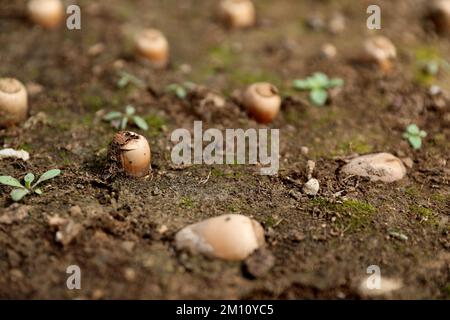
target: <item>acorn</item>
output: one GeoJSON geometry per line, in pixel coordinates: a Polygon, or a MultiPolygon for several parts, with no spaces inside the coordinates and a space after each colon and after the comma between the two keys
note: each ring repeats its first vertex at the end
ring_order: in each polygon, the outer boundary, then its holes
{"type": "Polygon", "coordinates": [[[387,38],[383,36],[375,36],[365,40],[364,45],[365,57],[370,61],[376,62],[379,65],[383,72],[388,73],[392,70],[392,62],[397,56],[397,51],[395,45],[387,38]]]}
{"type": "Polygon", "coordinates": [[[437,32],[442,34],[450,32],[450,0],[436,0],[430,2],[429,9],[429,17],[433,23],[437,32]]]}
{"type": "Polygon", "coordinates": [[[0,127],[8,127],[16,124],[26,119],[28,114],[28,98],[26,89],[24,85],[19,81],[15,79],[11,78],[0,78],[0,127]]]}
{"type": "Polygon", "coordinates": [[[162,68],[166,67],[169,61],[169,44],[167,39],[161,31],[154,29],[145,29],[138,33],[135,38],[135,46],[136,52],[138,56],[142,57],[150,62],[154,67],[158,68],[162,68]]]}
{"type": "Polygon", "coordinates": [[[249,86],[244,93],[242,101],[244,106],[247,110],[250,115],[257,121],[261,123],[270,123],[278,114],[280,110],[281,104],[281,98],[278,89],[273,85],[269,83],[260,82],[262,83],[256,83],[249,86]]]}
{"type": "Polygon", "coordinates": [[[256,12],[254,4],[251,0],[222,0],[219,5],[219,15],[226,25],[232,28],[245,28],[250,27],[254,25],[256,20],[256,12]]]}
{"type": "Polygon", "coordinates": [[[62,21],[64,17],[64,8],[61,0],[30,0],[27,6],[28,10],[28,14],[31,20],[35,23],[45,28],[49,29],[53,29],[57,27],[62,21]]]}
{"type": "Polygon", "coordinates": [[[264,230],[258,222],[245,216],[237,214],[227,214],[211,218],[188,226],[179,231],[175,236],[175,243],[178,250],[187,250],[194,254],[200,253],[209,257],[235,261],[242,260],[246,258],[257,249],[265,245],[264,230]]]}
{"type": "Polygon", "coordinates": [[[132,177],[142,177],[148,175],[149,171],[151,167],[150,163],[151,159],[151,151],[147,139],[143,136],[133,132],[127,131],[123,131],[116,133],[110,145],[108,156],[110,163],[110,169],[111,173],[116,173],[113,171],[121,171],[132,177]]]}

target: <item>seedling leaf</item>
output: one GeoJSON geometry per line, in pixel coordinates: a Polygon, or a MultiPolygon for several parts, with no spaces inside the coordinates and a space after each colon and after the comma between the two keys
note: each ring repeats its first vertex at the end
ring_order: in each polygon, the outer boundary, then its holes
{"type": "Polygon", "coordinates": [[[121,118],[122,117],[122,113],[117,111],[112,111],[114,112],[109,112],[109,113],[105,115],[103,119],[107,121],[109,121],[121,118]]]}
{"type": "Polygon", "coordinates": [[[60,174],[61,172],[61,170],[57,169],[54,169],[50,170],[41,175],[37,182],[33,185],[33,189],[34,188],[39,184],[44,181],[54,178],[60,174]]]}
{"type": "Polygon", "coordinates": [[[10,176],[0,176],[0,183],[6,185],[15,187],[20,188],[25,188],[18,180],[10,176]]]}
{"type": "Polygon", "coordinates": [[[420,130],[416,124],[412,124],[408,126],[406,130],[407,132],[408,133],[412,135],[418,135],[420,134],[420,130]]]}
{"type": "Polygon", "coordinates": [[[128,119],[129,118],[125,117],[121,120],[120,128],[123,130],[126,129],[128,121],[128,119]]]}
{"type": "Polygon", "coordinates": [[[328,96],[328,94],[326,90],[320,89],[315,89],[310,92],[310,98],[313,103],[318,106],[323,106],[327,100],[328,96]]]}
{"type": "Polygon", "coordinates": [[[148,125],[144,119],[139,116],[133,116],[133,120],[136,125],[141,129],[146,131],[147,130],[149,129],[148,125]]]}
{"type": "Polygon", "coordinates": [[[30,188],[31,184],[34,180],[35,178],[34,174],[30,173],[28,173],[24,178],[26,188],[30,188]]]}
{"type": "Polygon", "coordinates": [[[135,109],[132,105],[128,105],[125,107],[125,111],[128,116],[130,116],[134,114],[135,114],[135,109]]]}
{"type": "Polygon", "coordinates": [[[15,189],[11,191],[10,195],[13,200],[13,201],[17,202],[21,200],[24,196],[28,194],[30,192],[26,189],[15,189]]]}
{"type": "Polygon", "coordinates": [[[418,136],[410,136],[409,135],[408,140],[413,148],[413,149],[417,150],[421,148],[422,144],[422,141],[420,137],[418,136]]]}

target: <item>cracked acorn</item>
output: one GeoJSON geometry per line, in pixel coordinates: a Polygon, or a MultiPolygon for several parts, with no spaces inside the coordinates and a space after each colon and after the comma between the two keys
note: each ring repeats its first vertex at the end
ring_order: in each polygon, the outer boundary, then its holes
{"type": "Polygon", "coordinates": [[[250,27],[254,25],[256,20],[256,13],[254,5],[251,0],[222,0],[219,5],[219,13],[220,17],[227,26],[233,28],[243,28],[250,27]]]}
{"type": "Polygon", "coordinates": [[[35,23],[47,29],[53,29],[57,27],[62,22],[64,15],[64,8],[61,0],[30,0],[27,5],[28,13],[31,20],[35,23]]]}
{"type": "Polygon", "coordinates": [[[161,31],[154,29],[144,29],[136,35],[135,40],[135,47],[137,55],[149,61],[154,67],[159,68],[163,68],[167,66],[169,61],[169,44],[167,39],[161,31]]]}
{"type": "Polygon", "coordinates": [[[195,254],[198,253],[203,254],[209,257],[235,261],[243,260],[256,250],[265,245],[264,231],[263,227],[255,220],[239,214],[226,214],[219,216],[210,218],[188,226],[180,230],[175,236],[175,242],[177,249],[181,250],[185,249],[195,254]]]}
{"type": "Polygon", "coordinates": [[[278,90],[273,84],[261,82],[250,85],[246,90],[243,95],[242,103],[250,115],[257,121],[261,123],[271,123],[278,114],[280,110],[281,104],[281,98],[279,94],[278,90]]]}
{"type": "Polygon", "coordinates": [[[147,139],[143,136],[130,131],[123,131],[116,133],[110,145],[108,156],[108,158],[112,165],[112,170],[120,170],[133,177],[143,177],[147,175],[151,168],[151,151],[147,139]]]}
{"type": "Polygon", "coordinates": [[[16,124],[26,119],[28,114],[28,99],[27,92],[25,86],[21,82],[16,79],[10,78],[0,78],[0,127],[8,127],[16,124]]]}

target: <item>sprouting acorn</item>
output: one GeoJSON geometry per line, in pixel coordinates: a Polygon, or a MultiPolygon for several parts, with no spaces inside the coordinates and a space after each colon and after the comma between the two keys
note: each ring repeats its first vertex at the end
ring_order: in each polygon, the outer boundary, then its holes
{"type": "Polygon", "coordinates": [[[219,5],[219,14],[221,18],[228,27],[235,28],[243,28],[250,27],[254,25],[256,20],[256,12],[254,4],[251,0],[222,0],[219,5]]]}
{"type": "Polygon", "coordinates": [[[264,230],[258,222],[245,216],[237,214],[226,214],[219,216],[210,218],[188,226],[179,231],[175,237],[175,244],[178,250],[185,249],[195,254],[198,253],[211,257],[227,260],[242,260],[246,258],[257,249],[265,245],[264,230]]]}
{"type": "Polygon", "coordinates": [[[25,86],[21,82],[16,79],[10,78],[0,78],[0,127],[8,127],[16,124],[26,119],[28,114],[28,99],[27,92],[25,86]]]}
{"type": "Polygon", "coordinates": [[[387,38],[383,36],[375,36],[365,40],[364,45],[365,57],[370,61],[376,62],[380,67],[383,72],[388,73],[392,70],[392,61],[397,57],[397,51],[395,45],[387,38]]]}
{"type": "Polygon", "coordinates": [[[111,173],[116,173],[113,171],[121,171],[126,173],[127,175],[135,177],[142,177],[148,175],[149,171],[151,167],[150,163],[151,159],[151,151],[147,139],[143,136],[133,132],[127,131],[123,131],[116,133],[110,145],[108,157],[110,164],[110,169],[111,173]]]}
{"type": "Polygon", "coordinates": [[[262,83],[256,83],[249,86],[244,93],[242,101],[244,106],[250,115],[256,120],[261,123],[269,123],[276,117],[279,112],[281,105],[281,98],[279,94],[278,89],[273,85],[269,83],[260,82],[262,83]]]}
{"type": "Polygon", "coordinates": [[[64,15],[64,8],[61,0],[30,0],[27,6],[28,10],[28,14],[31,20],[35,23],[45,28],[50,29],[56,28],[62,22],[64,15]]]}
{"type": "Polygon", "coordinates": [[[158,68],[162,68],[166,67],[169,61],[169,44],[167,39],[161,31],[154,29],[144,29],[136,35],[135,40],[135,45],[136,51],[139,56],[144,58],[150,62],[154,67],[158,68]]]}

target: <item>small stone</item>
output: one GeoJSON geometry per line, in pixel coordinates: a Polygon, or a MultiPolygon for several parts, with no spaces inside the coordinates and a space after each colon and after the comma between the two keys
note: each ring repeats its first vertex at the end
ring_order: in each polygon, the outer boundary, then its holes
{"type": "Polygon", "coordinates": [[[106,48],[105,44],[103,43],[97,43],[89,48],[87,53],[89,54],[87,55],[94,57],[100,55],[106,48]]]}
{"type": "Polygon", "coordinates": [[[125,268],[124,271],[124,276],[127,281],[131,282],[135,281],[136,277],[136,273],[134,269],[130,268],[125,268]]]}
{"type": "Polygon", "coordinates": [[[335,46],[331,44],[327,43],[323,45],[322,45],[320,49],[320,56],[326,59],[331,59],[337,56],[337,50],[335,46]]]}
{"type": "Polygon", "coordinates": [[[123,241],[121,245],[121,247],[125,250],[130,253],[134,250],[136,244],[134,243],[136,242],[130,241],[123,241]]]}
{"type": "Polygon", "coordinates": [[[228,214],[208,219],[188,226],[179,231],[175,237],[175,243],[178,250],[186,249],[195,254],[198,253],[204,254],[210,257],[219,258],[227,260],[243,260],[249,256],[254,251],[265,244],[264,234],[264,230],[258,222],[245,216],[237,214],[228,214]]]}
{"type": "Polygon", "coordinates": [[[317,179],[313,178],[312,178],[306,182],[303,188],[304,193],[311,196],[315,196],[318,192],[320,187],[319,185],[319,181],[317,179]]]}
{"type": "Polygon", "coordinates": [[[64,246],[66,246],[73,242],[82,230],[83,229],[82,225],[71,220],[64,226],[62,228],[61,226],[59,231],[57,231],[55,236],[55,240],[60,243],[64,246]]]}
{"type": "Polygon", "coordinates": [[[403,157],[405,158],[401,158],[401,160],[403,163],[407,168],[412,168],[413,166],[413,161],[412,159],[408,157],[403,157]]]}
{"type": "Polygon", "coordinates": [[[168,227],[166,225],[162,225],[158,230],[158,233],[163,234],[168,231],[168,227]]]}
{"type": "Polygon", "coordinates": [[[80,207],[77,205],[73,206],[69,209],[69,212],[71,216],[78,216],[82,215],[82,211],[80,207]]]}
{"type": "Polygon", "coordinates": [[[31,82],[26,84],[27,91],[30,96],[34,96],[40,94],[42,91],[43,93],[44,88],[43,86],[39,84],[34,82],[31,82]]]}
{"type": "Polygon", "coordinates": [[[307,175],[308,179],[312,179],[311,178],[315,168],[315,162],[311,160],[308,160],[307,163],[307,175]]]}
{"type": "Polygon", "coordinates": [[[30,206],[22,205],[15,203],[6,209],[2,215],[0,215],[0,224],[11,224],[22,220],[28,217],[28,212],[30,208],[30,206]]]}
{"type": "Polygon", "coordinates": [[[333,34],[338,34],[342,33],[345,29],[346,27],[346,23],[345,18],[342,14],[338,13],[332,16],[328,24],[328,30],[333,34]]]}
{"type": "Polygon", "coordinates": [[[303,155],[308,155],[309,151],[309,148],[305,146],[302,146],[300,150],[303,155]]]}
{"type": "Polygon", "coordinates": [[[402,179],[406,174],[406,169],[401,160],[389,153],[379,153],[375,154],[370,154],[354,158],[348,163],[342,167],[342,172],[349,175],[368,177],[372,181],[380,181],[388,183],[402,179]]]}
{"type": "Polygon", "coordinates": [[[265,249],[259,249],[250,256],[245,260],[245,270],[251,277],[256,278],[260,278],[267,274],[271,270],[275,263],[275,258],[269,250],[265,249]]]}

